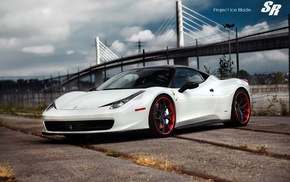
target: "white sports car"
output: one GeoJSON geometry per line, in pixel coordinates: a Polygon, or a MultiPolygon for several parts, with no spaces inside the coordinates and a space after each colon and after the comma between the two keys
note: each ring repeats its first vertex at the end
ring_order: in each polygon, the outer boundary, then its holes
{"type": "Polygon", "coordinates": [[[241,126],[245,125],[249,122],[251,110],[250,102],[249,85],[247,81],[236,78],[221,80],[216,77],[185,66],[159,66],[155,67],[146,67],[134,69],[120,73],[110,79],[97,88],[92,89],[88,92],[82,91],[76,91],[65,94],[54,101],[43,113],[43,134],[47,134],[64,135],[68,136],[78,134],[90,134],[108,132],[116,132],[143,129],[150,129],[155,135],[163,137],[171,135],[175,128],[220,122],[230,126],[241,126]]]}

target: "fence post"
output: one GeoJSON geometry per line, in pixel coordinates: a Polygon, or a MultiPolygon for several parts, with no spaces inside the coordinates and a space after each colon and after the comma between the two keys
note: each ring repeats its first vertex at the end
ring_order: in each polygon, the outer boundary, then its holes
{"type": "MultiPolygon", "coordinates": [[[[29,103],[29,94],[30,90],[31,89],[27,88],[27,99],[25,100],[27,100],[26,104],[27,102],[27,106],[28,108],[30,104],[29,103]]],[[[17,103],[18,105],[18,100],[17,103]]],[[[28,85],[28,84],[27,83],[27,85],[28,85]]],[[[18,94],[17,95],[18,97],[18,94]]]]}
{"type": "Polygon", "coordinates": [[[288,110],[290,114],[290,14],[288,14],[288,110]]]}
{"type": "Polygon", "coordinates": [[[53,84],[52,73],[50,76],[51,87],[50,85],[51,89],[51,101],[50,102],[54,101],[53,100],[53,84]]]}
{"type": "Polygon", "coordinates": [[[39,81],[39,77],[37,77],[37,81],[36,85],[37,83],[36,87],[38,88],[36,88],[37,92],[38,102],[39,107],[41,105],[40,98],[40,92],[39,81]]]}
{"type": "Polygon", "coordinates": [[[4,97],[4,81],[2,76],[1,89],[1,95],[0,99],[1,105],[5,106],[4,97]],[[4,104],[3,105],[3,103],[4,103],[4,104]]]}
{"type": "Polygon", "coordinates": [[[92,75],[91,66],[91,62],[90,65],[89,71],[90,75],[90,88],[95,86],[92,82],[92,75]]]}
{"type": "Polygon", "coordinates": [[[43,96],[44,100],[43,98],[45,105],[46,103],[46,92],[45,88],[46,90],[45,81],[45,76],[43,76],[43,96]]]}
{"type": "Polygon", "coordinates": [[[240,78],[239,67],[239,51],[238,36],[238,30],[236,27],[236,57],[237,71],[237,78],[240,78]]]}
{"type": "Polygon", "coordinates": [[[198,41],[196,38],[196,51],[197,63],[197,67],[198,71],[200,67],[199,63],[199,59],[198,48],[198,41]]]}
{"type": "Polygon", "coordinates": [[[80,78],[79,69],[79,65],[78,68],[78,75],[77,73],[78,77],[78,82],[77,85],[79,91],[80,89],[80,78]]]}
{"type": "Polygon", "coordinates": [[[145,67],[145,49],[143,49],[143,59],[142,57],[143,63],[143,67],[145,67]]]}
{"type": "Polygon", "coordinates": [[[167,60],[167,65],[169,65],[169,58],[168,45],[167,48],[166,54],[167,60]]]}
{"type": "Polygon", "coordinates": [[[61,85],[60,72],[58,72],[58,84],[59,96],[61,95],[61,85]]]}
{"type": "Polygon", "coordinates": [[[69,73],[69,69],[67,69],[67,78],[68,82],[67,83],[68,87],[67,92],[71,91],[70,90],[70,86],[69,73]]]}
{"type": "Polygon", "coordinates": [[[121,72],[123,72],[123,57],[122,55],[121,62],[121,72]]]}

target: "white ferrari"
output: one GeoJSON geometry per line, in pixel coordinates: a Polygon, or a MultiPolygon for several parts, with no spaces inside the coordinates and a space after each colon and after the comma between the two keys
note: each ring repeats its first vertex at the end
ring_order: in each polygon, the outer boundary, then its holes
{"type": "Polygon", "coordinates": [[[249,86],[248,81],[234,78],[221,80],[216,77],[188,67],[182,66],[157,66],[155,67],[148,67],[138,68],[119,73],[107,81],[97,88],[94,88],[89,91],[76,91],[65,94],[54,101],[48,107],[43,113],[43,134],[63,135],[67,136],[79,134],[91,134],[109,132],[117,132],[144,129],[150,129],[153,134],[162,137],[168,136],[173,133],[175,128],[179,128],[197,125],[206,125],[221,122],[229,126],[241,126],[245,125],[249,122],[251,110],[250,102],[249,86]]]}

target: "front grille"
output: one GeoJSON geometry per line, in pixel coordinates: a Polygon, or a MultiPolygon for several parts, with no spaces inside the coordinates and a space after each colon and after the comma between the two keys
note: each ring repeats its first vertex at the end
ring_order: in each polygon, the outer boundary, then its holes
{"type": "Polygon", "coordinates": [[[96,121],[44,121],[45,126],[48,131],[85,131],[104,130],[110,129],[113,127],[114,121],[115,120],[100,120],[96,121]]]}

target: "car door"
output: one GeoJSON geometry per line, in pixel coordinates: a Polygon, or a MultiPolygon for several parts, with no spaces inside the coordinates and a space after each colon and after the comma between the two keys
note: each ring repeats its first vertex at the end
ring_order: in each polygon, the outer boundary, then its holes
{"type": "Polygon", "coordinates": [[[173,81],[172,87],[177,88],[182,87],[185,83],[190,82],[194,82],[199,84],[198,88],[188,89],[181,93],[177,91],[177,109],[178,117],[181,125],[199,122],[204,121],[210,119],[214,112],[216,104],[216,100],[214,96],[214,90],[206,84],[206,82],[197,70],[186,68],[177,68],[175,74],[173,81]]]}

